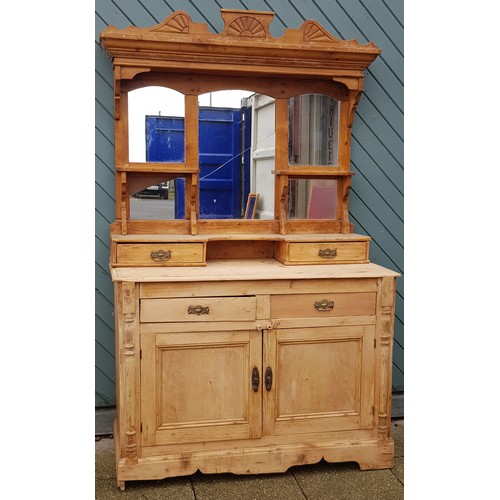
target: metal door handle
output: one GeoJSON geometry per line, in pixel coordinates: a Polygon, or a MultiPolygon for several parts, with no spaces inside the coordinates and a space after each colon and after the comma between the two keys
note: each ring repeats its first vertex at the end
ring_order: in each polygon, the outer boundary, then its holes
{"type": "Polygon", "coordinates": [[[273,375],[271,367],[267,367],[265,373],[265,386],[268,392],[269,391],[270,391],[272,387],[273,375]]]}
{"type": "Polygon", "coordinates": [[[260,379],[259,371],[257,367],[254,367],[252,371],[252,390],[255,392],[257,392],[259,387],[260,379]]]}

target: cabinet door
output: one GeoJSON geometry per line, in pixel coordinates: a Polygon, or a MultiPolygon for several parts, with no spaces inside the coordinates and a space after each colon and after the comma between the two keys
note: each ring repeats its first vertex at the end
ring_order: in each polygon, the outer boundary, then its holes
{"type": "Polygon", "coordinates": [[[264,389],[265,405],[265,433],[271,435],[293,434],[342,430],[368,429],[373,427],[374,369],[374,325],[279,329],[265,333],[266,355],[264,370],[269,366],[274,374],[270,390],[264,389]]]}
{"type": "Polygon", "coordinates": [[[236,439],[255,438],[261,435],[261,402],[262,393],[260,383],[257,391],[252,390],[252,374],[254,367],[261,371],[262,348],[261,333],[256,331],[229,331],[145,334],[141,336],[142,357],[141,362],[141,414],[143,446],[236,439]]]}

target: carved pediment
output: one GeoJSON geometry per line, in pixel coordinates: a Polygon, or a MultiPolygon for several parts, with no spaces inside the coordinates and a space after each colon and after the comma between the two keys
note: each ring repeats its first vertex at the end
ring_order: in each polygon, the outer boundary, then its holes
{"type": "Polygon", "coordinates": [[[288,74],[308,76],[312,74],[325,76],[346,77],[348,88],[361,88],[356,80],[362,78],[362,73],[381,51],[372,43],[361,45],[355,40],[338,40],[316,21],[307,20],[298,29],[287,28],[283,36],[276,38],[270,34],[270,26],[274,17],[274,12],[227,9],[220,9],[225,28],[219,33],[210,32],[207,24],[194,22],[186,11],[177,11],[169,15],[163,22],[149,28],[130,27],[121,29],[111,26],[101,33],[101,43],[110,56],[120,60],[120,65],[128,67],[148,67],[161,69],[174,68],[178,71],[192,71],[203,65],[204,71],[231,71],[236,74],[288,74]]]}

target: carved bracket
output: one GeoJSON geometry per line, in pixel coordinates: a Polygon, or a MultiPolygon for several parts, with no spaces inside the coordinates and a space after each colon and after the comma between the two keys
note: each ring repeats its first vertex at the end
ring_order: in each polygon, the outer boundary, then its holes
{"type": "Polygon", "coordinates": [[[348,128],[352,128],[353,123],[357,106],[360,100],[361,96],[361,91],[349,91],[347,104],[349,109],[348,122],[347,124],[348,128]]]}
{"type": "Polygon", "coordinates": [[[340,181],[342,201],[341,199],[341,232],[345,234],[351,232],[351,225],[349,221],[349,214],[348,210],[349,206],[349,194],[351,186],[351,176],[346,176],[340,181]]]}
{"type": "Polygon", "coordinates": [[[120,120],[120,107],[121,85],[121,67],[117,65],[114,69],[114,110],[115,120],[120,120]]]}

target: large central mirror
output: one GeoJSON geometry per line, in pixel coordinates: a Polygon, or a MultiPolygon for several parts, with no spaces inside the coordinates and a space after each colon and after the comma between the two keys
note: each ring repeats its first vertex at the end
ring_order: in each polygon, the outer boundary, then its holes
{"type": "MultiPolygon", "coordinates": [[[[274,219],[274,184],[275,132],[274,99],[248,90],[225,90],[203,94],[198,97],[199,177],[199,219],[274,219]]],[[[180,163],[184,162],[185,125],[184,95],[171,89],[160,87],[145,87],[129,92],[128,100],[129,122],[129,162],[151,162],[180,163]]],[[[144,187],[130,194],[130,219],[184,219],[186,215],[185,190],[185,178],[165,174],[164,180],[144,187]]]]}
{"type": "MultiPolygon", "coordinates": [[[[275,98],[248,90],[221,90],[198,95],[198,105],[199,219],[273,219],[275,203],[275,98]]],[[[165,87],[145,87],[128,92],[129,129],[129,162],[146,162],[183,164],[185,160],[185,96],[181,93],[165,87]]],[[[288,113],[288,162],[291,168],[305,166],[337,166],[339,154],[339,101],[323,94],[303,94],[289,98],[288,113]]],[[[147,176],[138,177],[134,191],[130,193],[130,218],[138,220],[186,219],[186,180],[183,175],[171,174],[155,174],[153,183],[149,184],[147,176]]],[[[304,179],[290,179],[287,200],[287,218],[292,219],[335,219],[337,215],[337,180],[304,179]]]]}

